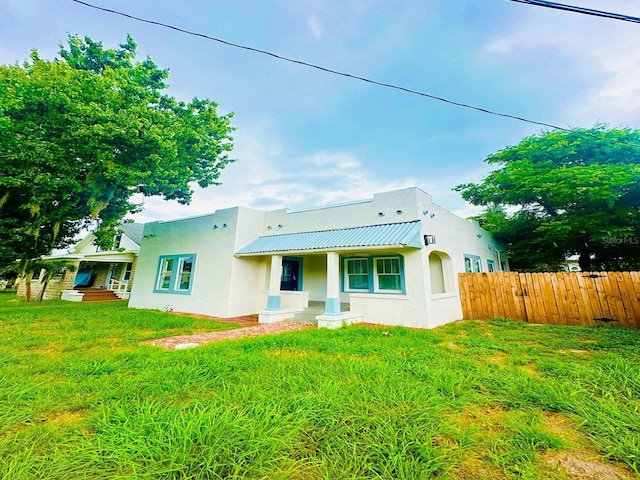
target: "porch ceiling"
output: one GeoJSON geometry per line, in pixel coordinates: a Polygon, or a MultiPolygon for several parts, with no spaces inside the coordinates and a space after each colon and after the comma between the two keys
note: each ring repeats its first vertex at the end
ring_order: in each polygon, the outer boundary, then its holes
{"type": "Polygon", "coordinates": [[[44,257],[44,259],[51,260],[61,259],[81,261],[82,262],[92,262],[115,263],[130,263],[134,261],[135,257],[134,253],[126,252],[97,252],[90,254],[69,254],[44,257]]]}
{"type": "Polygon", "coordinates": [[[421,221],[417,221],[328,230],[265,236],[261,236],[238,251],[236,255],[242,256],[257,255],[268,253],[282,253],[311,251],[346,250],[357,248],[406,247],[421,248],[420,237],[421,221]]]}

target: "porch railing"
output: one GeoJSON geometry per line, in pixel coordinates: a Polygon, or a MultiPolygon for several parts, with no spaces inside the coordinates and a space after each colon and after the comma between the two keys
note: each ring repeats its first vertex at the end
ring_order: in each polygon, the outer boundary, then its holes
{"type": "Polygon", "coordinates": [[[111,290],[119,297],[123,299],[129,298],[131,287],[130,283],[128,281],[124,281],[112,280],[108,286],[109,290],[111,290]]]}

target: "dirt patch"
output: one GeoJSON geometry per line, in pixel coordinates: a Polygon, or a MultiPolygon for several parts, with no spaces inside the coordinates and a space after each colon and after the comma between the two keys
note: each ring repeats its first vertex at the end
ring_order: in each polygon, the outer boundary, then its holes
{"type": "Polygon", "coordinates": [[[518,367],[533,376],[538,377],[541,375],[541,374],[536,365],[534,364],[523,364],[525,365],[521,365],[518,367]]]}
{"type": "Polygon", "coordinates": [[[500,407],[484,406],[468,406],[459,411],[453,412],[452,421],[465,428],[470,426],[474,426],[480,428],[488,434],[492,432],[504,431],[502,423],[507,413],[500,407]]]}
{"type": "Polygon", "coordinates": [[[228,318],[219,318],[206,315],[184,312],[171,312],[171,314],[179,316],[183,316],[200,319],[210,320],[215,321],[221,323],[228,323],[237,324],[243,326],[253,326],[258,325],[258,319],[256,315],[243,316],[228,318]]]}
{"type": "Polygon", "coordinates": [[[465,458],[458,464],[453,473],[455,479],[464,480],[503,480],[507,479],[507,476],[493,466],[474,458],[465,458]]]}
{"type": "Polygon", "coordinates": [[[282,349],[274,350],[267,351],[267,355],[272,357],[295,358],[301,358],[309,356],[309,353],[305,350],[295,350],[287,348],[282,349]]]}
{"type": "Polygon", "coordinates": [[[170,337],[148,341],[141,343],[158,346],[170,350],[191,348],[217,341],[273,334],[299,330],[307,328],[312,328],[315,326],[308,323],[287,321],[268,324],[262,324],[236,329],[220,331],[199,333],[190,335],[185,335],[170,337]]]}
{"type": "Polygon", "coordinates": [[[620,467],[603,462],[600,458],[581,452],[568,451],[546,455],[545,461],[548,465],[564,472],[572,480],[624,480],[636,478],[633,474],[620,467]]]}
{"type": "Polygon", "coordinates": [[[496,352],[486,357],[488,362],[494,364],[500,365],[504,365],[507,363],[508,357],[509,356],[502,352],[496,352]]]}
{"type": "Polygon", "coordinates": [[[617,480],[638,478],[629,470],[621,466],[605,462],[589,438],[578,430],[576,423],[561,413],[548,412],[544,415],[543,424],[544,428],[560,438],[574,449],[567,451],[549,451],[542,455],[542,459],[547,465],[566,474],[571,480],[617,480]]]}
{"type": "Polygon", "coordinates": [[[44,347],[32,349],[31,353],[44,356],[51,357],[58,357],[61,353],[62,349],[64,348],[64,344],[61,342],[56,342],[48,344],[44,347]]]}
{"type": "Polygon", "coordinates": [[[46,421],[60,425],[74,425],[84,420],[84,416],[82,412],[74,411],[75,412],[70,412],[58,412],[50,414],[46,417],[46,421]]]}
{"type": "Polygon", "coordinates": [[[542,425],[544,429],[552,433],[570,445],[581,450],[588,450],[591,454],[596,454],[596,448],[589,439],[578,430],[577,424],[565,415],[557,412],[545,412],[542,421],[542,425]]]}

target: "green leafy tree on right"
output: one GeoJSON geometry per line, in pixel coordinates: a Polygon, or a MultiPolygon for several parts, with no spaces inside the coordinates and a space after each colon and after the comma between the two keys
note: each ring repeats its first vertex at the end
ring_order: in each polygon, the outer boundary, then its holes
{"type": "Polygon", "coordinates": [[[568,256],[579,255],[579,265],[583,271],[611,270],[640,270],[640,131],[626,128],[611,129],[601,124],[590,129],[574,129],[570,131],[551,131],[525,138],[517,145],[508,147],[486,158],[485,162],[498,166],[482,182],[459,185],[453,189],[460,192],[464,199],[475,205],[486,206],[486,211],[474,218],[498,240],[506,245],[512,270],[525,271],[558,271],[568,256]]]}

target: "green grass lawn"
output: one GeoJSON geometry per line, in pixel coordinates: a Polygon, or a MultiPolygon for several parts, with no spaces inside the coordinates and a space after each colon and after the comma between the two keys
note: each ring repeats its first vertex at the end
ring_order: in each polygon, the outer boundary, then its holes
{"type": "Polygon", "coordinates": [[[513,321],[461,322],[430,331],[354,326],[337,330],[304,330],[280,335],[219,342],[190,350],[166,351],[139,342],[152,338],[233,327],[207,320],[179,317],[168,313],[127,309],[125,303],[91,304],[62,302],[18,303],[11,294],[0,294],[0,479],[135,479],[139,478],[196,479],[503,479],[636,478],[640,468],[640,332],[605,326],[594,328],[535,326],[513,321]]]}

